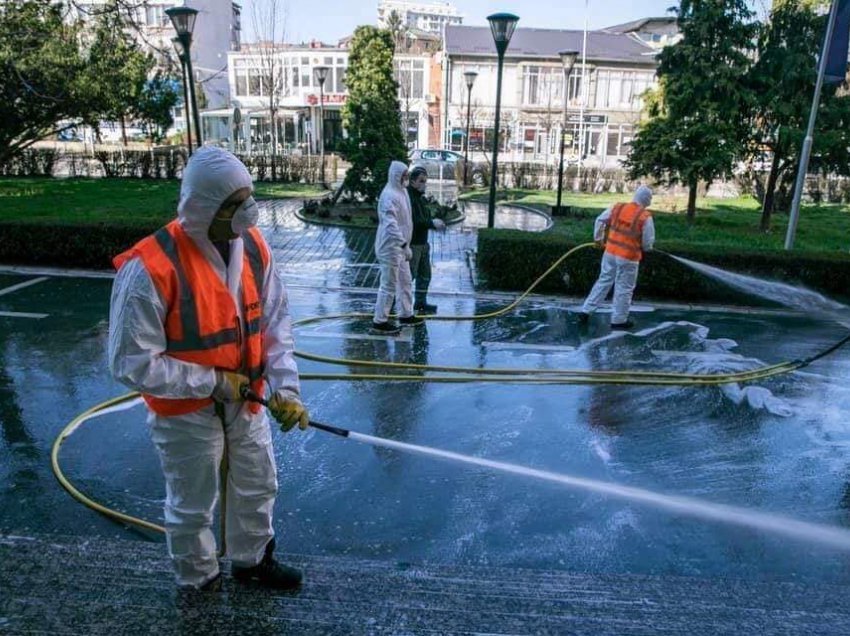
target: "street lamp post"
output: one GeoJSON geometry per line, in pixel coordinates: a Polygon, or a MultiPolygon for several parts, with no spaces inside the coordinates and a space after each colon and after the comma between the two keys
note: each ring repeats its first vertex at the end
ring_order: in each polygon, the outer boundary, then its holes
{"type": "Polygon", "coordinates": [[[569,81],[572,70],[578,55],[578,51],[572,50],[567,50],[559,53],[563,66],[565,74],[565,84],[563,94],[563,124],[561,129],[560,142],[560,152],[558,178],[557,204],[556,211],[557,215],[561,213],[564,160],[565,133],[568,121],[567,118],[567,108],[569,93],[569,81]]]}
{"type": "Polygon", "coordinates": [[[490,189],[488,213],[488,228],[493,228],[495,220],[495,208],[496,184],[498,177],[498,159],[500,127],[501,88],[504,57],[519,18],[515,15],[507,13],[496,13],[488,17],[498,56],[497,83],[494,130],[494,142],[490,181],[490,189]]]}
{"type": "Polygon", "coordinates": [[[193,149],[190,120],[190,105],[187,89],[185,51],[179,38],[175,37],[172,41],[173,46],[181,67],[181,77],[183,86],[184,106],[184,110],[186,130],[186,134],[188,149],[188,155],[191,156],[193,149]]]}
{"type": "Polygon", "coordinates": [[[468,185],[468,161],[470,137],[471,102],[471,92],[478,73],[474,71],[466,71],[464,76],[468,90],[468,96],[466,126],[464,164],[464,185],[468,185]]]}
{"type": "Polygon", "coordinates": [[[191,48],[192,36],[198,11],[190,7],[180,6],[169,8],[165,12],[171,20],[184,51],[186,70],[184,81],[188,86],[188,93],[191,100],[197,146],[202,146],[202,133],[200,125],[200,120],[195,93],[194,76],[191,59],[191,48]]]}
{"type": "Polygon", "coordinates": [[[315,132],[320,140],[321,166],[321,184],[325,185],[325,168],[324,145],[324,108],[323,87],[329,72],[330,68],[326,66],[317,66],[314,69],[315,80],[319,83],[320,92],[319,107],[320,112],[317,130],[315,132]]]}

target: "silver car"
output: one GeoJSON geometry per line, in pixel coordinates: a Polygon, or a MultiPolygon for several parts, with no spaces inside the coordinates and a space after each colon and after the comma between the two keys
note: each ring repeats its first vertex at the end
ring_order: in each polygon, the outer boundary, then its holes
{"type": "MultiPolygon", "coordinates": [[[[454,151],[435,149],[414,149],[409,154],[408,158],[412,167],[417,165],[424,167],[427,171],[429,179],[455,180],[462,181],[464,176],[464,158],[462,154],[454,151]]],[[[470,182],[476,185],[483,185],[485,180],[485,171],[483,166],[470,161],[468,178],[470,182]]]]}

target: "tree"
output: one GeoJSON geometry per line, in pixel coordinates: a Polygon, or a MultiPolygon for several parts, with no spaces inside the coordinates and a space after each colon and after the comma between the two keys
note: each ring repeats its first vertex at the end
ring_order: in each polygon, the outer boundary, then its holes
{"type": "Polygon", "coordinates": [[[161,141],[164,137],[166,132],[173,124],[173,110],[180,100],[179,81],[158,72],[155,76],[145,83],[138,100],[132,111],[135,118],[141,121],[144,129],[151,141],[161,141]]]}
{"type": "Polygon", "coordinates": [[[400,15],[396,10],[392,10],[387,19],[387,28],[391,34],[395,51],[398,52],[404,52],[406,49],[406,44],[408,32],[408,25],[404,23],[400,15]]]}
{"type": "MultiPolygon", "coordinates": [[[[806,130],[817,73],[817,61],[822,44],[826,17],[817,13],[812,3],[776,2],[768,21],[760,29],[758,40],[758,58],[748,77],[748,82],[756,97],[751,115],[751,134],[749,140],[748,159],[752,161],[770,156],[770,166],[765,183],[756,182],[762,199],[761,231],[770,230],[772,214],[778,205],[783,208],[790,204],[790,192],[795,181],[799,155],[806,130]],[[777,190],[782,194],[777,198],[777,190]]],[[[824,84],[819,109],[811,163],[811,170],[826,169],[848,174],[847,152],[850,145],[850,130],[847,125],[850,115],[850,98],[835,85],[824,84]]]]}
{"type": "Polygon", "coordinates": [[[344,190],[364,197],[369,201],[375,201],[386,182],[389,163],[393,160],[406,160],[406,148],[399,123],[398,85],[393,78],[393,48],[392,37],[389,31],[370,26],[361,26],[356,29],[353,37],[346,80],[349,91],[349,97],[342,110],[343,124],[349,135],[342,145],[342,151],[347,160],[352,164],[345,177],[342,188],[337,192],[337,198],[344,190]]]}
{"type": "Polygon", "coordinates": [[[124,28],[125,24],[119,11],[103,13],[96,18],[95,28],[87,56],[91,65],[90,74],[97,77],[87,89],[104,105],[102,113],[104,119],[120,122],[123,144],[127,146],[126,121],[133,118],[133,112],[140,101],[155,63],[152,56],[142,53],[135,41],[124,28]]]}
{"type": "Polygon", "coordinates": [[[0,164],[38,141],[80,125],[95,125],[116,107],[115,92],[128,77],[122,73],[122,65],[127,59],[116,55],[107,47],[102,47],[95,55],[93,43],[104,42],[109,38],[102,27],[97,27],[92,35],[85,37],[79,24],[64,21],[61,7],[44,0],[0,3],[0,122],[0,164]]]}
{"type": "Polygon", "coordinates": [[[729,175],[745,139],[746,119],[751,96],[743,80],[751,65],[749,53],[752,49],[755,27],[745,0],[682,0],[677,11],[678,24],[683,37],[679,42],[663,49],[659,56],[658,74],[663,95],[656,103],[658,114],[640,127],[626,163],[631,178],[650,176],[666,184],[683,183],[689,190],[687,213],[688,222],[692,223],[695,217],[697,188],[701,180],[710,183],[720,177],[729,175]]]}

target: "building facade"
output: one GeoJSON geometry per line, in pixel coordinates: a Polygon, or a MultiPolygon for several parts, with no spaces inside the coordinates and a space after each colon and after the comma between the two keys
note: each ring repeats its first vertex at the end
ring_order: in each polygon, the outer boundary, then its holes
{"type": "MultiPolygon", "coordinates": [[[[205,138],[242,151],[268,152],[272,142],[272,100],[275,110],[276,140],[278,151],[311,154],[320,152],[319,134],[323,138],[325,151],[335,151],[344,135],[340,112],[349,95],[345,82],[349,53],[348,49],[315,42],[307,45],[246,45],[228,55],[228,79],[232,98],[230,107],[202,111],[205,138]],[[330,69],[322,92],[316,80],[315,68],[323,65],[330,69]],[[319,107],[320,92],[324,94],[323,109],[319,107]],[[274,100],[269,96],[272,88],[276,91],[274,100]],[[322,114],[322,124],[317,124],[322,114]]],[[[398,100],[402,118],[401,124],[408,148],[439,144],[439,137],[434,135],[434,127],[439,127],[440,66],[435,67],[433,54],[396,54],[394,61],[394,75],[399,85],[398,100]]]]}
{"type": "MultiPolygon", "coordinates": [[[[575,162],[582,158],[585,165],[615,166],[626,156],[642,109],[644,92],[655,84],[656,50],[629,33],[587,32],[586,55],[583,62],[581,53],[585,47],[582,31],[538,29],[516,29],[505,57],[501,109],[500,151],[508,161],[554,161],[558,156],[560,133],[564,133],[567,161],[575,162]],[[559,55],[563,50],[576,50],[580,54],[570,75],[567,79],[559,55]]],[[[472,154],[493,152],[497,58],[490,30],[486,27],[451,26],[446,29],[443,94],[442,145],[459,152],[465,148],[468,93],[463,74],[470,70],[478,73],[471,95],[469,148],[472,154]]]]}
{"type": "Polygon", "coordinates": [[[447,2],[421,2],[402,0],[381,0],[378,5],[378,27],[383,28],[389,27],[389,16],[395,12],[401,18],[401,22],[409,28],[416,29],[438,35],[442,35],[447,26],[462,24],[463,17],[454,6],[447,2]]]}
{"type": "MultiPolygon", "coordinates": [[[[656,51],[633,31],[617,33],[606,30],[587,32],[586,48],[583,31],[517,29],[506,55],[503,78],[500,150],[504,161],[557,162],[562,132],[567,162],[615,168],[626,156],[642,111],[644,93],[655,85],[656,51]],[[567,79],[558,52],[568,50],[580,52],[574,67],[567,79]]],[[[269,91],[274,86],[277,95],[275,115],[278,149],[283,152],[318,153],[322,134],[325,150],[334,151],[345,134],[341,124],[341,109],[348,96],[345,80],[349,53],[345,46],[331,46],[315,42],[305,45],[246,45],[228,54],[228,76],[232,105],[204,112],[206,138],[243,151],[268,151],[272,132],[269,91]],[[317,65],[331,68],[324,90],[324,120],[320,126],[319,91],[314,72],[317,65]]],[[[471,94],[469,150],[479,161],[493,149],[497,57],[488,27],[448,26],[443,50],[436,52],[397,53],[394,59],[394,74],[399,86],[400,122],[408,148],[443,148],[463,152],[466,146],[468,92],[464,77],[466,71],[478,72],[471,94]]]]}
{"type": "Polygon", "coordinates": [[[259,44],[243,45],[240,50],[228,53],[227,80],[230,86],[231,102],[228,107],[202,112],[203,125],[208,139],[242,152],[268,152],[271,148],[273,130],[276,130],[275,142],[279,152],[317,153],[320,149],[319,135],[323,135],[325,150],[334,151],[342,137],[341,109],[347,98],[345,76],[348,64],[348,50],[313,41],[305,46],[259,44]],[[321,91],[315,75],[315,67],[328,67],[329,71],[321,91]],[[323,110],[323,125],[317,124],[323,110]],[[272,125],[272,108],[274,108],[274,129],[272,125]],[[324,100],[320,108],[320,94],[324,100]]]}

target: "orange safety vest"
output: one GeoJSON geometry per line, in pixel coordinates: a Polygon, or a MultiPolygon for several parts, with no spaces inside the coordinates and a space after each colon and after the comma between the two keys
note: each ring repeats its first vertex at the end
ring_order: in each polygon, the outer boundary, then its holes
{"type": "Polygon", "coordinates": [[[650,212],[636,203],[620,203],[614,206],[608,222],[608,229],[605,244],[605,252],[631,261],[640,261],[643,255],[642,244],[642,233],[644,225],[651,216],[650,212]]]}
{"type": "MultiPolygon", "coordinates": [[[[167,343],[164,354],[177,359],[219,369],[243,373],[250,379],[252,391],[261,396],[264,392],[264,357],[261,321],[263,314],[263,285],[270,262],[270,251],[259,231],[255,227],[242,234],[244,246],[241,282],[244,323],[240,319],[233,298],[227,287],[195,243],[175,220],[113,259],[117,271],[134,256],[140,258],[160,295],[166,302],[165,332],[167,343]],[[247,355],[243,358],[243,340],[247,355]]],[[[190,413],[212,404],[212,398],[164,398],[143,394],[144,399],[151,410],[161,416],[174,416],[190,413]]],[[[256,403],[249,403],[251,413],[257,413],[261,406],[256,403]]]]}

